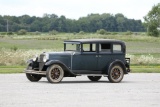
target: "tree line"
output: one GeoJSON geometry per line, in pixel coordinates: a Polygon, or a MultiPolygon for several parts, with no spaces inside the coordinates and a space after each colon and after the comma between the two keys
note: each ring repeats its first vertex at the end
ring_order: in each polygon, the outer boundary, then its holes
{"type": "Polygon", "coordinates": [[[90,14],[85,17],[82,17],[77,20],[73,19],[69,19],[62,15],[60,17],[55,14],[44,14],[43,17],[39,17],[26,15],[18,16],[6,16],[8,15],[2,16],[0,14],[0,32],[5,32],[7,31],[12,32],[16,32],[20,30],[20,29],[24,29],[28,31],[29,32],[37,32],[35,31],[42,32],[47,32],[55,30],[59,32],[78,32],[82,31],[87,32],[95,32],[100,29],[103,29],[110,32],[124,32],[128,31],[137,32],[141,32],[146,31],[146,30],[141,21],[141,20],[130,19],[126,18],[123,14],[117,14],[113,15],[108,13],[103,13],[105,14],[90,14]]]}

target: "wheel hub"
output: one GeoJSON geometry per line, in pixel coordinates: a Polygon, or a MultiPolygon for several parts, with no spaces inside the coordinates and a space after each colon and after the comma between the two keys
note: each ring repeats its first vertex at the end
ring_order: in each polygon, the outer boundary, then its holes
{"type": "Polygon", "coordinates": [[[115,68],[112,73],[113,80],[114,79],[118,79],[119,78],[121,74],[119,69],[117,68],[115,68]]]}
{"type": "Polygon", "coordinates": [[[52,79],[58,79],[60,75],[60,70],[57,68],[56,68],[51,71],[51,75],[52,79]]]}

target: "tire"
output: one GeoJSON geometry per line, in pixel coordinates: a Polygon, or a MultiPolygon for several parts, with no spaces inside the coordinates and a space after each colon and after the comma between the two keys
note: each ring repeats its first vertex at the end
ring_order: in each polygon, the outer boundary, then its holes
{"type": "Polygon", "coordinates": [[[38,82],[42,77],[42,76],[35,74],[30,74],[26,73],[26,76],[28,79],[29,80],[32,82],[38,82]]]}
{"type": "MultiPolygon", "coordinates": [[[[42,77],[42,76],[35,74],[30,74],[26,73],[26,75],[27,79],[31,81],[32,82],[38,82],[42,77]]],[[[30,68],[29,64],[27,67],[27,70],[31,69],[30,68]]]]}
{"type": "Polygon", "coordinates": [[[109,70],[108,77],[109,81],[113,83],[117,83],[121,82],[122,78],[123,80],[124,72],[122,66],[118,64],[116,64],[110,67],[112,68],[109,70]]]}
{"type": "Polygon", "coordinates": [[[101,79],[101,76],[88,76],[89,80],[93,81],[97,81],[101,79]]]}
{"type": "Polygon", "coordinates": [[[47,80],[51,83],[57,83],[61,82],[62,78],[63,80],[64,75],[64,71],[60,65],[56,64],[53,65],[49,67],[48,67],[47,71],[47,75],[45,76],[47,76],[47,80]]]}

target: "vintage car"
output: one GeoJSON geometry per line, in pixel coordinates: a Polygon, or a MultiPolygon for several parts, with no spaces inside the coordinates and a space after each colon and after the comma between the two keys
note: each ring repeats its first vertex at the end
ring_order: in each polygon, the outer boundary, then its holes
{"type": "Polygon", "coordinates": [[[75,40],[68,40],[64,41],[64,51],[62,52],[45,52],[34,58],[27,61],[28,65],[27,69],[25,69],[26,76],[30,81],[34,82],[39,81],[42,77],[46,77],[49,82],[52,83],[60,83],[64,76],[65,77],[73,77],[85,75],[88,76],[89,80],[93,81],[97,81],[101,79],[102,76],[107,77],[108,77],[109,81],[113,83],[119,83],[123,78],[124,74],[128,74],[130,71],[130,58],[125,58],[126,52],[126,48],[125,43],[119,40],[107,39],[79,39],[75,40]]]}

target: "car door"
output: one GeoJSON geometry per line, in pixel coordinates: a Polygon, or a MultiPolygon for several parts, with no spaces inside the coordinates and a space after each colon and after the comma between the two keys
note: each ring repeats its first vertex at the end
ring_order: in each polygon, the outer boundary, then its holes
{"type": "Polygon", "coordinates": [[[99,47],[98,51],[99,49],[98,60],[98,70],[102,71],[102,73],[106,71],[107,70],[107,66],[112,59],[112,44],[110,43],[99,43],[98,47],[99,47]]]}
{"type": "Polygon", "coordinates": [[[99,73],[95,71],[97,71],[98,63],[98,58],[97,56],[98,54],[96,50],[96,44],[86,43],[87,44],[83,44],[83,48],[81,53],[76,53],[73,55],[72,68],[75,73],[85,74],[92,73],[99,73]]]}

